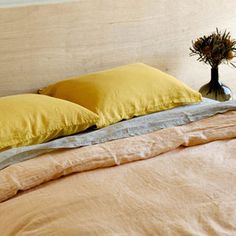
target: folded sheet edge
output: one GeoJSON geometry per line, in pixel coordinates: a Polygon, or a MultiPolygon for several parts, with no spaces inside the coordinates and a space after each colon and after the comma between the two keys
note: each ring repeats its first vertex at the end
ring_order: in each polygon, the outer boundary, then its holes
{"type": "Polygon", "coordinates": [[[73,173],[86,171],[123,164],[135,161],[156,157],[163,153],[173,150],[181,146],[190,146],[202,144],[217,140],[223,140],[236,137],[236,111],[229,112],[181,126],[163,129],[152,133],[123,139],[116,140],[91,146],[67,150],[59,150],[49,153],[40,156],[8,167],[0,171],[0,202],[4,201],[16,195],[18,191],[23,191],[37,186],[41,184],[73,173]]]}

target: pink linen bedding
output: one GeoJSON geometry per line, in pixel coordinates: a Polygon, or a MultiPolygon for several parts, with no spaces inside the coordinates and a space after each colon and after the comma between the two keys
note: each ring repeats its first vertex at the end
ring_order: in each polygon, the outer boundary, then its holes
{"type": "Polygon", "coordinates": [[[81,148],[57,151],[42,155],[36,158],[10,166],[0,171],[0,235],[125,235],[236,235],[236,112],[232,111],[182,126],[160,130],[152,133],[81,148]],[[64,175],[70,175],[63,178],[58,178],[64,175]],[[27,190],[17,194],[20,190],[27,190]]]}

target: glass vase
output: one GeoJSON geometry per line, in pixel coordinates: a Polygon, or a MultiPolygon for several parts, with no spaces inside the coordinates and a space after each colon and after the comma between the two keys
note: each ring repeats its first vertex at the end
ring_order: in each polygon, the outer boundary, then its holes
{"type": "Polygon", "coordinates": [[[204,97],[219,101],[225,101],[232,100],[233,98],[232,92],[230,88],[224,84],[219,81],[219,78],[218,67],[212,67],[211,70],[211,78],[210,82],[202,86],[199,91],[202,95],[204,97]]]}

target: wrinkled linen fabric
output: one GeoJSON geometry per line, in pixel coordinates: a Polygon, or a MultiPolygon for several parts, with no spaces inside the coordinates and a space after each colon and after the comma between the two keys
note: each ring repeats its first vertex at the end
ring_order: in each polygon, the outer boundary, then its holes
{"type": "Polygon", "coordinates": [[[12,165],[0,171],[0,229],[1,235],[97,235],[196,235],[223,235],[232,236],[236,234],[236,111],[231,111],[181,126],[163,129],[152,133],[108,142],[91,146],[66,150],[57,150],[23,162],[12,165]],[[61,178],[59,177],[73,173],[77,174],[61,178]],[[23,191],[14,198],[18,191],[23,191]]]}
{"type": "Polygon", "coordinates": [[[73,148],[96,144],[118,139],[145,134],[165,128],[167,128],[185,124],[205,118],[220,113],[232,110],[236,110],[236,101],[221,103],[208,99],[204,99],[203,103],[179,107],[169,110],[155,113],[120,122],[102,129],[87,132],[54,140],[47,143],[36,145],[11,149],[6,151],[0,152],[0,170],[12,164],[36,157],[41,154],[60,149],[67,148],[73,148]]]}

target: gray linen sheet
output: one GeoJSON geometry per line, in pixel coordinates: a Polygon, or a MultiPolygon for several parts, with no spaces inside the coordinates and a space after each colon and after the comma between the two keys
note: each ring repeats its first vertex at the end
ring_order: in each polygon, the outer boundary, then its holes
{"type": "Polygon", "coordinates": [[[49,152],[54,150],[68,148],[73,148],[96,144],[118,139],[145,134],[165,128],[182,125],[221,113],[232,110],[236,110],[236,100],[220,103],[209,99],[205,99],[201,104],[189,105],[179,107],[172,109],[143,116],[120,122],[110,126],[100,129],[89,131],[74,135],[65,137],[41,144],[29,146],[10,149],[0,153],[0,170],[12,164],[33,158],[41,154],[49,152]]]}

